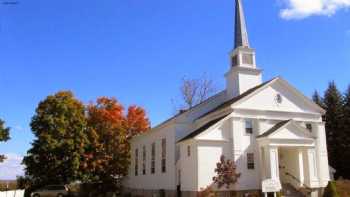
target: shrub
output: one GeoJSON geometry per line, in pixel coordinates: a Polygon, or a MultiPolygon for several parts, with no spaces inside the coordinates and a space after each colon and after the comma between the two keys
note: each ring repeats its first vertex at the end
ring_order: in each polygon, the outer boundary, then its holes
{"type": "Polygon", "coordinates": [[[225,156],[222,155],[220,159],[220,162],[217,163],[217,166],[215,170],[216,176],[214,177],[213,178],[214,183],[217,184],[217,185],[219,189],[224,186],[226,186],[226,189],[229,189],[231,184],[232,185],[235,184],[240,176],[240,173],[236,173],[237,167],[234,162],[235,161],[227,160],[226,161],[225,156]]]}
{"type": "Polygon", "coordinates": [[[336,185],[334,181],[330,181],[327,186],[324,193],[323,197],[340,197],[337,192],[336,189],[336,185]]]}

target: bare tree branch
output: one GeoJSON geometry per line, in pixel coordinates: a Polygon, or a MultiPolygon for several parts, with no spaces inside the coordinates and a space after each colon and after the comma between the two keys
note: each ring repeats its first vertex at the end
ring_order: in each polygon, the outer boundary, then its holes
{"type": "Polygon", "coordinates": [[[204,101],[212,95],[215,91],[214,85],[212,80],[207,78],[205,76],[200,79],[199,80],[199,87],[198,98],[198,102],[200,103],[204,101]]]}
{"type": "Polygon", "coordinates": [[[196,101],[198,93],[199,88],[200,88],[197,80],[192,79],[188,79],[184,78],[182,80],[181,93],[183,100],[187,105],[189,109],[190,108],[193,107],[197,101],[196,101]]]}
{"type": "Polygon", "coordinates": [[[184,106],[177,110],[186,110],[191,108],[196,105],[201,103],[207,99],[211,96],[216,92],[216,89],[214,88],[214,84],[212,80],[207,78],[207,77],[204,73],[200,78],[196,79],[189,79],[185,77],[182,78],[182,83],[180,89],[183,105],[184,106]]]}

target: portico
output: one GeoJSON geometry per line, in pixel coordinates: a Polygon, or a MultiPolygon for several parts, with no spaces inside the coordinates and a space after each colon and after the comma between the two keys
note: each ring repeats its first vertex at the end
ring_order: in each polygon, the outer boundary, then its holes
{"type": "Polygon", "coordinates": [[[266,180],[272,180],[276,183],[274,187],[269,189],[272,192],[277,192],[281,190],[284,185],[289,184],[296,189],[305,188],[309,189],[314,188],[320,188],[319,181],[316,153],[316,139],[309,133],[311,132],[293,120],[286,121],[282,121],[261,135],[257,137],[260,154],[262,183],[266,180]]]}

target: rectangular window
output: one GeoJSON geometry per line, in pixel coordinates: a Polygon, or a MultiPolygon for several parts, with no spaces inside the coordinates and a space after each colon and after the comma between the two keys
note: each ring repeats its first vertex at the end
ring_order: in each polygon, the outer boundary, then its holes
{"type": "Polygon", "coordinates": [[[254,169],[255,168],[254,163],[254,154],[252,153],[248,153],[247,156],[247,168],[250,169],[254,169]]]}
{"type": "Polygon", "coordinates": [[[251,120],[245,120],[245,130],[247,134],[252,134],[253,132],[253,121],[251,120]]]}
{"type": "Polygon", "coordinates": [[[162,144],[161,159],[161,169],[164,174],[166,171],[166,140],[164,137],[162,140],[162,144]]]}
{"type": "Polygon", "coordinates": [[[187,154],[189,158],[191,155],[191,147],[189,146],[187,146],[187,154]]]}
{"type": "Polygon", "coordinates": [[[311,133],[312,131],[312,124],[308,123],[306,125],[306,129],[310,131],[311,133]]]}
{"type": "Polygon", "coordinates": [[[155,154],[156,156],[155,150],[156,152],[155,147],[155,143],[152,143],[151,152],[151,174],[154,174],[155,172],[155,154]]]}
{"type": "Polygon", "coordinates": [[[180,156],[181,149],[180,151],[180,146],[178,145],[176,145],[176,151],[175,155],[176,161],[175,159],[176,162],[175,163],[179,160],[181,155],[180,156]]]}
{"type": "Polygon", "coordinates": [[[143,159],[142,164],[142,174],[145,175],[146,173],[146,146],[143,146],[142,161],[143,159]]]}
{"type": "Polygon", "coordinates": [[[136,149],[135,152],[135,176],[138,176],[138,149],[136,149]]]}

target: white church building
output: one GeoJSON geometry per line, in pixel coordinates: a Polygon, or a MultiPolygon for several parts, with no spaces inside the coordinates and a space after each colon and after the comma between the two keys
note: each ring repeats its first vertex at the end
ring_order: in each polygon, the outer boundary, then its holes
{"type": "Polygon", "coordinates": [[[145,196],[196,196],[201,189],[211,186],[222,192],[244,196],[253,192],[272,192],[287,191],[292,196],[319,196],[330,180],[325,131],[325,122],[321,119],[325,111],[281,77],[277,77],[265,82],[262,81],[262,70],[256,65],[255,50],[250,48],[243,9],[241,0],[236,0],[235,27],[235,46],[230,55],[230,63],[229,70],[225,75],[227,88],[196,106],[171,118],[155,127],[145,134],[134,137],[131,143],[131,165],[129,169],[129,174],[125,181],[125,188],[134,195],[145,196]],[[236,163],[237,167],[237,172],[241,174],[237,182],[228,189],[224,187],[219,189],[213,184],[214,170],[222,155],[236,163]]]}

